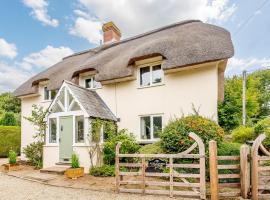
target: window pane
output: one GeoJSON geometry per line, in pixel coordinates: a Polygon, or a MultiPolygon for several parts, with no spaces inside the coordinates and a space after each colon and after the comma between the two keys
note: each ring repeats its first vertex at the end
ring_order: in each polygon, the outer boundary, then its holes
{"type": "Polygon", "coordinates": [[[148,117],[141,117],[141,139],[151,139],[151,130],[150,126],[151,126],[150,120],[150,116],[146,116],[148,117]]]}
{"type": "Polygon", "coordinates": [[[49,89],[48,91],[47,87],[44,87],[44,100],[49,100],[49,89]]]}
{"type": "Polygon", "coordinates": [[[60,94],[59,99],[59,100],[64,108],[65,106],[65,89],[63,89],[60,94]]]}
{"type": "Polygon", "coordinates": [[[91,84],[92,80],[91,78],[87,79],[85,81],[85,87],[87,88],[91,88],[91,84]]]}
{"type": "Polygon", "coordinates": [[[162,117],[160,116],[154,116],[153,119],[153,134],[154,138],[159,138],[160,133],[162,130],[162,117]]]}
{"type": "Polygon", "coordinates": [[[152,82],[153,84],[158,83],[160,83],[162,80],[162,74],[161,65],[156,65],[158,66],[153,66],[152,77],[152,82]]]}
{"type": "Polygon", "coordinates": [[[57,104],[59,103],[55,103],[52,108],[51,111],[52,113],[63,112],[63,111],[59,105],[57,104]]]}
{"type": "Polygon", "coordinates": [[[75,142],[78,143],[83,143],[84,141],[84,117],[82,116],[76,116],[75,118],[76,122],[75,123],[76,127],[75,142]]]}
{"type": "Polygon", "coordinates": [[[51,99],[52,101],[55,97],[57,93],[57,91],[55,90],[51,90],[51,99]]]}
{"type": "Polygon", "coordinates": [[[94,80],[94,77],[93,79],[93,88],[101,88],[101,83],[94,80]]]}
{"type": "Polygon", "coordinates": [[[68,93],[68,107],[69,107],[73,100],[73,96],[71,95],[69,91],[67,91],[68,93]]]}
{"type": "Polygon", "coordinates": [[[146,86],[150,85],[150,67],[143,67],[145,68],[140,68],[140,85],[142,86],[146,86]]]}
{"type": "Polygon", "coordinates": [[[57,122],[56,118],[50,118],[49,121],[49,142],[52,143],[56,143],[57,127],[57,122]]]}
{"type": "Polygon", "coordinates": [[[81,110],[81,109],[77,102],[74,102],[73,106],[70,108],[70,111],[76,111],[81,110]]]}

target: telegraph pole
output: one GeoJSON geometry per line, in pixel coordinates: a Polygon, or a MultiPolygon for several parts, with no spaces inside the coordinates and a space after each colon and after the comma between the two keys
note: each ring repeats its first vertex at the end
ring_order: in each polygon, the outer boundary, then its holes
{"type": "Polygon", "coordinates": [[[243,122],[242,122],[245,127],[246,123],[246,70],[244,70],[243,73],[242,92],[242,118],[243,122]]]}

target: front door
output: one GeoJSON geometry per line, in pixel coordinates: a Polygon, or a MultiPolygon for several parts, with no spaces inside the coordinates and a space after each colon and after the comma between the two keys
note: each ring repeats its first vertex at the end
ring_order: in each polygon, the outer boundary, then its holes
{"type": "Polygon", "coordinates": [[[66,117],[60,117],[59,122],[60,131],[59,138],[59,161],[62,162],[70,162],[73,149],[72,147],[73,143],[73,118],[72,116],[68,116],[66,117]]]}

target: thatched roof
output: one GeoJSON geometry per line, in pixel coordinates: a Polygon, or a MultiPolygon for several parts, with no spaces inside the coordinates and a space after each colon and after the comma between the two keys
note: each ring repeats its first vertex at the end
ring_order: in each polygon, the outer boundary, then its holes
{"type": "Polygon", "coordinates": [[[86,111],[90,117],[92,117],[110,120],[115,121],[117,121],[117,119],[110,109],[109,108],[102,99],[97,93],[96,91],[90,90],[79,86],[67,81],[64,82],[68,85],[67,86],[71,91],[74,96],[79,102],[86,111]]]}
{"type": "Polygon", "coordinates": [[[48,80],[49,84],[48,89],[59,89],[64,79],[70,81],[80,73],[89,70],[97,70],[95,77],[97,81],[103,81],[117,79],[132,76],[134,72],[134,62],[143,58],[159,55],[163,56],[162,68],[165,70],[197,64],[212,61],[226,59],[232,57],[234,53],[233,46],[229,32],[220,27],[204,23],[197,20],[184,21],[164,27],[130,38],[121,41],[103,45],[99,47],[72,55],[65,58],[60,62],[32,78],[15,90],[14,95],[19,96],[27,95],[35,92],[33,86],[41,80],[48,80]]]}

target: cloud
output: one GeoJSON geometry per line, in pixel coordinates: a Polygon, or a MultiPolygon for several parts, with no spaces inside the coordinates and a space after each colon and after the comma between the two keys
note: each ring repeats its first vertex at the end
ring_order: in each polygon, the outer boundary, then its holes
{"type": "Polygon", "coordinates": [[[238,58],[234,57],[230,59],[229,60],[228,65],[226,70],[226,74],[227,76],[231,76],[237,74],[239,75],[240,74],[244,71],[242,70],[248,70],[246,71],[251,72],[259,69],[263,69],[270,68],[270,58],[248,58],[242,59],[244,58],[238,58]]]}
{"type": "Polygon", "coordinates": [[[17,50],[16,45],[12,43],[8,43],[5,39],[1,38],[0,39],[0,56],[9,58],[13,58],[17,56],[17,50]]]}
{"type": "Polygon", "coordinates": [[[121,30],[123,34],[123,37],[127,37],[141,33],[166,25],[188,19],[199,19],[205,22],[219,23],[229,20],[238,7],[234,4],[230,4],[228,0],[191,0],[187,1],[175,0],[138,0],[134,1],[124,0],[115,1],[107,0],[78,0],[80,4],[79,5],[80,10],[75,11],[76,18],[71,33],[74,35],[85,38],[91,43],[97,43],[99,37],[101,39],[101,34],[97,35],[101,30],[101,24],[104,22],[113,21],[121,30]],[[90,15],[85,13],[91,13],[91,17],[90,15]]]}
{"type": "Polygon", "coordinates": [[[57,27],[59,24],[58,20],[54,19],[51,18],[48,14],[48,10],[47,10],[49,3],[45,0],[23,0],[23,2],[26,6],[31,8],[32,10],[31,15],[39,21],[42,22],[43,25],[49,25],[47,26],[57,27]]]}
{"type": "Polygon", "coordinates": [[[35,74],[59,62],[62,58],[67,56],[73,53],[73,50],[68,47],[61,46],[57,48],[49,45],[41,50],[37,52],[32,53],[26,56],[21,60],[7,63],[3,62],[0,62],[0,93],[7,91],[12,91],[29,78],[35,74]]]}
{"type": "Polygon", "coordinates": [[[73,54],[73,50],[68,47],[65,47],[61,46],[57,48],[49,45],[47,47],[38,52],[32,53],[22,59],[22,62],[17,63],[20,67],[26,70],[32,70],[33,67],[37,68],[35,69],[42,68],[40,69],[49,67],[58,62],[61,61],[62,58],[67,56],[73,54]]]}

